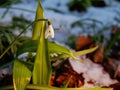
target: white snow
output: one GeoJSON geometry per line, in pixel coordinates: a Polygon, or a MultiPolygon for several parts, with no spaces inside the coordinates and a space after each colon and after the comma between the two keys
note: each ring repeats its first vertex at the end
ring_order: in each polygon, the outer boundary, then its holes
{"type": "Polygon", "coordinates": [[[81,62],[81,61],[72,60],[70,57],[69,61],[70,63],[73,68],[73,71],[74,69],[77,73],[81,74],[82,73],[85,80],[83,81],[85,82],[83,87],[88,88],[88,87],[103,86],[108,86],[112,84],[119,82],[116,80],[111,79],[108,73],[104,71],[103,67],[101,65],[93,63],[92,61],[84,56],[82,56],[81,55],[80,60],[85,60],[81,62]],[[94,84],[89,83],[91,80],[94,84]]]}

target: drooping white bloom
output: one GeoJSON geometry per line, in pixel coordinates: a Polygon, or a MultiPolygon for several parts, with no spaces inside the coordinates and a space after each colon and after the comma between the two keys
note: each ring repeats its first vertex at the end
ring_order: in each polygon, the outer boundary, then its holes
{"type": "Polygon", "coordinates": [[[47,37],[50,36],[52,37],[50,38],[54,38],[54,30],[51,24],[49,25],[48,26],[48,27],[45,33],[45,39],[49,38],[47,37]]]}

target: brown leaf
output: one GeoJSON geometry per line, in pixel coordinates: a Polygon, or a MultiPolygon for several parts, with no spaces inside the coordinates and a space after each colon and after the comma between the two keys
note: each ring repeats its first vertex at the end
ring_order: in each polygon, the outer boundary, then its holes
{"type": "Polygon", "coordinates": [[[93,61],[97,63],[99,63],[103,62],[104,54],[103,56],[104,51],[102,47],[99,46],[98,50],[97,48],[97,52],[96,50],[93,56],[93,61]]]}
{"type": "Polygon", "coordinates": [[[79,50],[88,45],[91,44],[91,36],[89,35],[87,36],[78,36],[76,46],[77,44],[76,49],[77,50],[79,50]]]}

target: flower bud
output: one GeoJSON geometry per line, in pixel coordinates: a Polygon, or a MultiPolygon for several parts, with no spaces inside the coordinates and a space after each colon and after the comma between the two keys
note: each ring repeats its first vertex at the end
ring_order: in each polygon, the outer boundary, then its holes
{"type": "Polygon", "coordinates": [[[52,37],[50,38],[54,38],[54,30],[51,24],[49,23],[48,22],[48,27],[45,33],[45,39],[49,38],[47,37],[50,36],[52,37]]]}

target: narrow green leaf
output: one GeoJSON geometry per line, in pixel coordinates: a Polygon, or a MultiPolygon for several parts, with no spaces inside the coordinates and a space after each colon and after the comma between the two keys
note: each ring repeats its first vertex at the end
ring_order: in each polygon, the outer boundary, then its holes
{"type": "MultiPolygon", "coordinates": [[[[49,54],[54,53],[61,54],[65,55],[62,57],[66,57],[67,54],[67,57],[71,57],[70,56],[74,58],[75,58],[72,53],[72,51],[60,45],[50,42],[48,42],[48,44],[49,54]]],[[[24,53],[27,52],[36,52],[38,44],[38,40],[33,40],[29,41],[25,43],[19,48],[18,49],[16,53],[16,56],[20,56],[19,55],[24,53]]]]}
{"type": "Polygon", "coordinates": [[[2,15],[1,18],[4,18],[5,16],[8,12],[10,8],[10,5],[9,8],[8,6],[2,15]]]}
{"type": "MultiPolygon", "coordinates": [[[[22,61],[15,59],[17,60],[14,60],[13,74],[13,79],[14,89],[17,90],[25,90],[27,85],[29,82],[31,78],[32,72],[31,73],[30,69],[27,68],[27,65],[28,64],[24,64],[26,63],[22,61]]],[[[28,66],[32,66],[30,65],[28,65],[28,66]]]]}
{"type": "MultiPolygon", "coordinates": [[[[47,43],[45,39],[44,38],[44,26],[41,33],[41,34],[39,43],[38,48],[36,55],[35,63],[34,63],[33,78],[33,83],[36,84],[45,85],[49,85],[50,78],[51,72],[51,68],[48,54],[47,43]]],[[[45,23],[43,21],[43,27],[45,23]]]]}
{"type": "Polygon", "coordinates": [[[23,44],[23,45],[18,48],[16,54],[16,56],[18,56],[24,53],[29,52],[36,52],[38,44],[38,40],[32,40],[28,41],[24,43],[23,44]]]}
{"type": "Polygon", "coordinates": [[[73,52],[73,55],[76,56],[84,55],[90,53],[94,51],[99,47],[97,45],[96,47],[84,50],[75,52],[73,52]]]}
{"type": "MultiPolygon", "coordinates": [[[[42,25],[41,27],[42,22],[35,22],[34,25],[33,33],[32,38],[34,40],[38,39],[39,35],[40,35],[40,31],[42,27],[42,25]]],[[[35,21],[39,19],[43,19],[44,17],[44,13],[41,3],[40,5],[40,1],[38,0],[38,5],[36,11],[35,21]]]]}
{"type": "MultiPolygon", "coordinates": [[[[56,53],[57,54],[61,54],[61,55],[57,57],[59,58],[66,58],[71,57],[75,59],[76,59],[75,56],[85,55],[86,54],[90,53],[94,51],[99,47],[97,46],[95,47],[90,49],[74,52],[73,52],[70,50],[60,45],[56,44],[52,42],[48,42],[48,44],[49,54],[56,53]]],[[[18,56],[23,53],[28,52],[36,52],[36,51],[38,44],[38,40],[32,40],[28,42],[23,44],[18,50],[17,52],[17,56],[18,56]]]]}
{"type": "Polygon", "coordinates": [[[66,81],[63,87],[63,88],[67,88],[70,81],[72,77],[71,75],[66,81]]]}
{"type": "Polygon", "coordinates": [[[49,42],[48,44],[50,48],[49,49],[51,53],[64,53],[69,54],[71,51],[68,49],[60,45],[56,44],[52,42],[49,42]]]}
{"type": "MultiPolygon", "coordinates": [[[[52,69],[51,68],[51,64],[49,60],[48,49],[47,40],[45,40],[45,23],[44,21],[42,22],[36,22],[35,25],[33,35],[33,40],[36,40],[38,37],[38,33],[40,33],[39,42],[38,46],[35,60],[34,64],[33,75],[33,82],[34,84],[45,85],[49,85],[50,80],[51,76],[52,69]]],[[[38,3],[38,7],[36,13],[37,11],[36,15],[36,19],[44,19],[44,14],[43,9],[39,1],[38,3]]]]}
{"type": "Polygon", "coordinates": [[[31,23],[25,28],[24,29],[12,42],[9,46],[10,47],[7,47],[5,51],[0,55],[0,59],[7,53],[10,48],[14,45],[17,40],[17,38],[18,40],[20,36],[33,24],[33,22],[31,23]]]}

